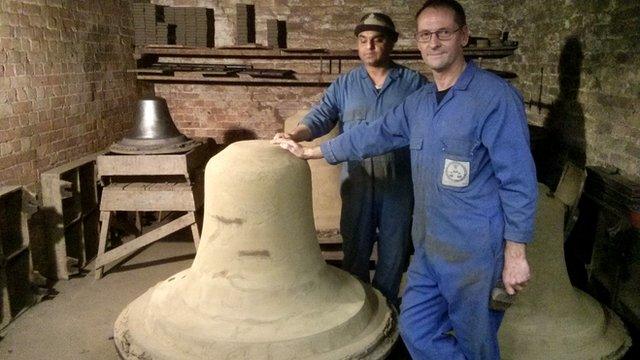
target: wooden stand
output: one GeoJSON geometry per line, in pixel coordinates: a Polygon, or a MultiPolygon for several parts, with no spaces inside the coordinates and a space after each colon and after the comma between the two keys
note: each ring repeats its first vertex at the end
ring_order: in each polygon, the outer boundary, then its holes
{"type": "Polygon", "coordinates": [[[98,252],[95,264],[95,277],[100,280],[106,265],[122,258],[180,229],[190,226],[196,249],[199,241],[199,233],[195,213],[203,205],[204,182],[203,167],[210,155],[207,145],[201,144],[185,154],[155,155],[123,155],[109,153],[98,157],[97,162],[99,177],[106,185],[102,193],[100,208],[100,219],[101,225],[98,252]],[[114,249],[106,250],[108,230],[112,220],[112,213],[116,211],[131,211],[135,212],[152,211],[166,212],[171,211],[184,211],[186,214],[133,239],[114,249]]]}

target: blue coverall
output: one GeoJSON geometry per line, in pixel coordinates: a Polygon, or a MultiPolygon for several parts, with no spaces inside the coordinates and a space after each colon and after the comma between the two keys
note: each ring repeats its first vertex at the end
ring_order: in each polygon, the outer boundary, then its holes
{"type": "MultiPolygon", "coordinates": [[[[341,180],[342,207],[340,228],[343,241],[343,268],[368,283],[370,279],[369,270],[369,261],[376,238],[378,243],[378,262],[372,284],[397,306],[397,295],[402,272],[408,257],[411,228],[411,216],[413,205],[409,149],[405,146],[389,153],[371,158],[348,162],[342,167],[341,180]]],[[[426,84],[425,78],[416,72],[400,65],[392,64],[382,88],[377,91],[363,64],[339,77],[326,91],[320,103],[313,108],[301,122],[309,128],[313,138],[327,134],[338,122],[340,132],[347,132],[357,124],[370,123],[403,101],[406,97],[426,84]]]]}
{"type": "Polygon", "coordinates": [[[503,268],[505,239],[528,244],[532,238],[537,195],[535,168],[529,148],[529,138],[522,97],[510,84],[496,76],[475,66],[473,62],[468,62],[464,71],[439,104],[435,99],[436,87],[431,83],[410,96],[401,104],[371,124],[363,124],[321,145],[323,155],[331,163],[365,158],[410,145],[415,201],[412,235],[418,247],[409,268],[408,284],[403,297],[400,319],[401,334],[413,359],[499,359],[497,332],[504,313],[488,309],[490,292],[500,278],[503,268]]]}

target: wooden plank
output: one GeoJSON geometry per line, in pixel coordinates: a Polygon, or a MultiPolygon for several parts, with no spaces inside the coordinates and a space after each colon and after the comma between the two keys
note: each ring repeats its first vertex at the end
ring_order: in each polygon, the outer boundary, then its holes
{"type": "Polygon", "coordinates": [[[103,266],[98,266],[97,264],[99,259],[104,255],[106,247],[106,240],[107,240],[110,217],[110,211],[102,211],[100,214],[100,224],[101,222],[99,241],[98,252],[96,257],[95,274],[95,279],[100,279],[103,274],[103,266]]]}
{"type": "Polygon", "coordinates": [[[191,230],[194,243],[197,252],[197,250],[199,245],[200,237],[198,226],[197,222],[194,222],[191,226],[191,230]]]}
{"type": "Polygon", "coordinates": [[[138,155],[129,155],[115,154],[111,153],[98,156],[97,161],[97,165],[99,177],[115,176],[156,175],[182,175],[189,179],[189,171],[200,166],[210,158],[210,148],[205,144],[200,144],[186,153],[180,154],[138,155]]]}
{"type": "Polygon", "coordinates": [[[127,188],[122,190],[108,186],[103,189],[100,207],[101,211],[196,211],[196,204],[191,187],[179,188],[168,190],[133,189],[127,188]]]}
{"type": "Polygon", "coordinates": [[[43,275],[50,278],[68,280],[69,276],[67,269],[67,258],[66,245],[64,233],[64,225],[62,203],[62,195],[60,190],[61,184],[60,174],[62,174],[54,169],[41,173],[41,184],[43,204],[43,209],[46,213],[45,220],[46,230],[47,234],[46,253],[54,257],[46,260],[50,262],[44,270],[43,275]]]}
{"type": "Polygon", "coordinates": [[[188,176],[185,154],[157,155],[125,155],[107,154],[98,157],[97,162],[99,177],[111,176],[148,175],[181,175],[188,176]]]}
{"type": "Polygon", "coordinates": [[[193,186],[192,191],[195,207],[196,209],[200,209],[203,205],[204,201],[204,179],[202,178],[194,183],[193,186]]]}
{"type": "Polygon", "coordinates": [[[323,258],[323,259],[328,260],[342,261],[344,256],[342,251],[322,251],[321,254],[323,258]]]}
{"type": "Polygon", "coordinates": [[[173,76],[151,75],[139,75],[135,78],[142,81],[165,82],[178,82],[201,83],[238,85],[273,86],[317,86],[324,87],[335,81],[340,74],[328,74],[318,73],[312,74],[296,73],[293,78],[254,78],[249,76],[243,77],[205,77],[199,72],[193,72],[189,73],[177,73],[173,76]]]}
{"type": "Polygon", "coordinates": [[[324,237],[322,236],[318,236],[318,240],[319,244],[342,244],[342,237],[339,235],[335,235],[333,236],[324,237]]]}
{"type": "MultiPolygon", "coordinates": [[[[5,235],[4,233],[5,229],[0,225],[0,329],[2,329],[9,324],[12,319],[11,310],[11,305],[6,268],[1,264],[4,264],[6,260],[5,254],[3,252],[3,246],[2,242],[5,235]]],[[[21,191],[21,186],[0,186],[0,198],[15,196],[17,192],[21,191]]],[[[1,224],[3,219],[0,219],[0,224],[1,224]]],[[[10,211],[12,209],[6,209],[10,211]]]]}
{"type": "Polygon", "coordinates": [[[22,191],[21,190],[22,187],[18,185],[13,186],[9,185],[10,186],[0,186],[0,197],[4,197],[4,196],[14,192],[22,191]]]}
{"type": "Polygon", "coordinates": [[[107,264],[117,260],[174,232],[190,225],[195,222],[194,214],[191,212],[170,222],[122,245],[99,256],[96,260],[96,267],[102,267],[107,264]]]}
{"type": "MultiPolygon", "coordinates": [[[[358,55],[356,50],[338,50],[310,51],[301,51],[304,49],[297,49],[298,51],[290,52],[285,49],[232,49],[210,48],[199,47],[197,48],[160,48],[146,47],[139,50],[139,54],[142,58],[163,56],[178,57],[228,58],[243,59],[274,59],[291,60],[295,59],[304,60],[318,60],[322,59],[349,60],[358,60],[358,55]]],[[[497,58],[512,55],[517,48],[517,44],[512,46],[493,46],[484,48],[472,47],[467,47],[463,49],[465,56],[472,57],[497,58]]],[[[391,54],[391,58],[395,60],[421,60],[420,52],[414,48],[406,48],[404,49],[396,49],[391,54]]]]}
{"type": "MultiPolygon", "coordinates": [[[[11,313],[11,308],[10,304],[8,284],[6,271],[0,266],[0,329],[2,329],[9,324],[12,318],[11,313]]],[[[2,247],[0,245],[0,259],[4,258],[2,251],[2,247]]]]}
{"type": "Polygon", "coordinates": [[[35,297],[31,290],[31,275],[33,271],[29,239],[28,219],[32,214],[29,207],[32,200],[25,190],[20,186],[1,186],[0,191],[0,315],[0,330],[6,326],[23,311],[33,304],[35,297]]]}
{"type": "Polygon", "coordinates": [[[82,166],[86,164],[91,162],[95,162],[98,156],[104,152],[99,152],[91,154],[70,162],[57,167],[45,171],[40,175],[50,174],[54,174],[59,175],[68,171],[82,166]]]}
{"type": "Polygon", "coordinates": [[[134,182],[128,184],[121,189],[124,191],[146,191],[147,188],[150,184],[146,182],[134,182]]]}
{"type": "MultiPolygon", "coordinates": [[[[43,244],[46,255],[52,257],[45,260],[50,262],[46,269],[42,269],[45,276],[58,279],[69,279],[68,263],[67,259],[69,255],[77,258],[80,268],[87,263],[87,236],[89,231],[97,230],[97,224],[85,224],[84,219],[98,219],[86,216],[97,209],[97,198],[95,160],[102,152],[85,156],[79,159],[46,171],[41,174],[41,182],[43,205],[42,211],[46,211],[45,220],[47,235],[46,239],[47,243],[43,244]],[[79,231],[73,234],[79,235],[70,240],[66,239],[65,231],[69,224],[76,219],[82,220],[79,231]]],[[[95,245],[91,245],[94,250],[95,245]]]]}
{"type": "MultiPolygon", "coordinates": [[[[181,184],[173,182],[174,183],[153,183],[149,185],[148,190],[151,191],[169,191],[173,190],[177,187],[179,188],[181,184]]],[[[185,183],[182,183],[188,187],[189,187],[189,185],[185,183]]]]}

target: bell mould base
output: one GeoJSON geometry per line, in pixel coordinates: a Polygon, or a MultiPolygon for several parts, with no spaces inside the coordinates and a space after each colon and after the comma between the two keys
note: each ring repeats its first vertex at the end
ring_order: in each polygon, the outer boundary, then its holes
{"type": "MultiPolygon", "coordinates": [[[[207,323],[206,315],[199,310],[182,309],[178,311],[193,312],[183,318],[199,317],[198,325],[193,326],[198,330],[189,331],[190,320],[181,325],[181,331],[166,332],[169,324],[164,315],[158,316],[159,310],[153,305],[154,297],[164,292],[163,287],[174,286],[167,280],[159,283],[128,305],[119,316],[114,327],[114,339],[116,347],[121,358],[138,360],[157,359],[277,359],[281,360],[294,359],[334,360],[343,359],[385,359],[398,338],[397,314],[380,292],[348,275],[350,285],[360,286],[363,295],[362,308],[357,314],[341,320],[340,324],[330,329],[323,329],[312,335],[307,335],[312,331],[305,331],[306,336],[277,341],[244,341],[241,334],[235,336],[236,341],[229,341],[229,335],[221,336],[221,319],[210,319],[212,326],[211,331],[202,330],[202,322],[207,323]]],[[[246,321],[255,321],[255,328],[266,333],[277,332],[276,325],[269,322],[260,322],[247,318],[246,321]]],[[[328,266],[328,271],[341,278],[345,278],[346,272],[328,266]]],[[[336,304],[324,304],[320,309],[340,308],[340,296],[336,296],[336,304]]],[[[189,275],[188,269],[168,279],[173,279],[189,275]]],[[[310,316],[315,316],[314,308],[307,309],[310,316]]],[[[234,332],[233,326],[229,326],[227,331],[234,332]]],[[[298,320],[294,326],[301,326],[298,320]]]]}

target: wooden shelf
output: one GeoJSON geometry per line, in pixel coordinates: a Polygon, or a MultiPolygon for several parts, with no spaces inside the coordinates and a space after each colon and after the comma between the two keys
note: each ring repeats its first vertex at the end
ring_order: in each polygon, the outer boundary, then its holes
{"type": "MultiPolygon", "coordinates": [[[[157,82],[192,83],[261,86],[328,86],[342,71],[342,61],[355,61],[359,58],[356,50],[298,49],[276,49],[260,47],[250,48],[212,48],[173,46],[148,46],[137,49],[136,54],[138,60],[137,69],[128,70],[137,74],[137,79],[142,81],[157,82]],[[224,68],[224,64],[182,63],[172,62],[171,58],[196,59],[230,59],[253,60],[275,60],[284,62],[298,60],[317,61],[319,66],[319,73],[295,73],[291,76],[283,78],[251,76],[242,74],[242,70],[234,71],[222,71],[216,68],[224,68]],[[207,70],[207,66],[212,69],[207,70]]],[[[501,58],[513,55],[518,45],[480,48],[476,47],[468,47],[463,50],[466,58],[501,58]]],[[[391,58],[397,61],[421,60],[420,52],[416,49],[399,49],[393,52],[391,58]]],[[[252,69],[257,71],[269,69],[252,69]]]]}
{"type": "MultiPolygon", "coordinates": [[[[234,49],[214,48],[166,46],[148,46],[138,50],[136,57],[144,63],[154,63],[158,57],[182,57],[205,58],[252,59],[310,60],[358,60],[358,55],[356,50],[299,49],[285,49],[251,48],[234,49]]],[[[500,58],[512,55],[518,46],[480,47],[468,47],[464,49],[464,56],[472,58],[500,58]]],[[[393,51],[392,58],[396,60],[421,60],[420,52],[416,49],[398,49],[393,51]]]]}
{"type": "Polygon", "coordinates": [[[201,72],[196,71],[192,72],[176,72],[172,75],[138,75],[137,80],[156,82],[189,83],[223,84],[228,85],[242,85],[275,86],[279,85],[294,86],[327,86],[337,78],[339,74],[294,74],[292,78],[263,78],[241,75],[207,77],[201,72]]]}

